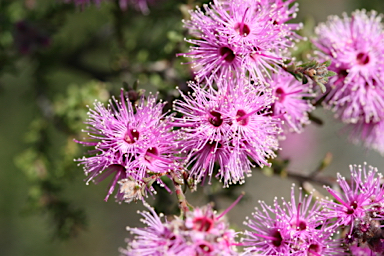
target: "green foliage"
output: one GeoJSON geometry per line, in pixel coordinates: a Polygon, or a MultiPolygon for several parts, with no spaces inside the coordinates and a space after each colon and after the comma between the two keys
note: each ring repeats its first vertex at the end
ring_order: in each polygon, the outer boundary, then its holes
{"type": "Polygon", "coordinates": [[[108,89],[112,85],[97,81],[91,81],[87,83],[82,85],[78,85],[72,84],[68,85],[66,95],[58,95],[56,99],[53,103],[53,108],[54,112],[57,117],[57,121],[64,127],[69,128],[69,131],[73,134],[79,133],[84,128],[84,124],[82,122],[86,121],[87,115],[88,107],[92,107],[95,100],[96,99],[101,102],[105,103],[109,100],[110,96],[108,89]]]}
{"type": "Polygon", "coordinates": [[[310,79],[316,83],[321,89],[322,93],[326,93],[326,89],[325,85],[328,81],[329,77],[336,75],[336,73],[327,69],[330,65],[332,61],[326,61],[322,63],[318,63],[316,60],[312,60],[297,66],[293,63],[286,67],[284,67],[285,70],[293,75],[296,79],[304,84],[308,84],[308,79],[310,79]]]}

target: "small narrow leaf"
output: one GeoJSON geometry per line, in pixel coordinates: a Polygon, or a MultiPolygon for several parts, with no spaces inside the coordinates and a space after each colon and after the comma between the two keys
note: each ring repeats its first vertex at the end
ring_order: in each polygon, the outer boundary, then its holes
{"type": "Polygon", "coordinates": [[[326,92],[326,88],[325,85],[319,82],[317,82],[317,84],[320,88],[323,94],[324,93],[326,92]]]}
{"type": "Polygon", "coordinates": [[[328,60],[324,62],[320,65],[326,65],[324,66],[329,67],[331,63],[331,60],[328,60]]]}

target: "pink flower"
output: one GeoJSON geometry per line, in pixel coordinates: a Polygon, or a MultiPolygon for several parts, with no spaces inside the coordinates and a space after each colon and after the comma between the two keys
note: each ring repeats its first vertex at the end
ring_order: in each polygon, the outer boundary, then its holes
{"type": "Polygon", "coordinates": [[[248,218],[243,224],[249,227],[251,231],[246,230],[244,233],[245,237],[242,242],[245,247],[244,249],[245,255],[251,255],[258,253],[261,255],[290,255],[291,248],[290,241],[290,224],[283,219],[276,218],[273,216],[275,213],[274,209],[270,207],[263,202],[260,202],[261,210],[255,207],[256,212],[252,214],[252,218],[248,218]]]}
{"type": "MultiPolygon", "coordinates": [[[[102,180],[111,174],[115,175],[105,200],[107,200],[113,191],[116,184],[123,179],[131,178],[138,181],[141,184],[144,178],[149,178],[153,175],[160,174],[156,179],[159,183],[163,184],[159,177],[170,172],[174,172],[178,167],[179,158],[174,155],[178,151],[177,133],[173,131],[169,121],[170,116],[165,116],[162,112],[164,103],[156,103],[156,96],[151,95],[146,98],[142,97],[137,105],[133,106],[124,95],[123,89],[121,92],[121,102],[115,99],[109,102],[108,108],[99,102],[94,103],[96,109],[90,109],[88,113],[89,118],[86,123],[89,125],[85,131],[88,135],[88,141],[75,141],[92,148],[89,153],[92,156],[83,158],[76,160],[84,165],[84,173],[89,176],[88,181],[93,180],[97,182],[102,180]]],[[[124,196],[119,192],[117,197],[121,200],[124,196]]]]}
{"type": "Polygon", "coordinates": [[[276,70],[277,65],[281,64],[289,56],[288,49],[293,46],[292,39],[299,38],[293,34],[293,30],[299,29],[301,25],[293,24],[288,25],[284,23],[293,17],[297,10],[297,5],[289,6],[292,1],[270,0],[226,0],[222,1],[214,0],[212,5],[204,5],[204,11],[198,9],[191,13],[191,19],[185,22],[185,26],[196,39],[185,40],[192,44],[190,52],[181,55],[192,58],[192,63],[198,80],[205,79],[210,81],[215,77],[228,77],[237,76],[249,72],[251,78],[258,81],[265,82],[265,76],[269,76],[270,71],[276,70]]]}
{"type": "Polygon", "coordinates": [[[353,245],[349,247],[349,250],[352,256],[380,256],[381,254],[373,252],[372,251],[369,247],[363,246],[353,245]]]}
{"type": "Polygon", "coordinates": [[[181,256],[233,256],[238,255],[235,249],[235,243],[236,232],[229,228],[228,223],[222,218],[223,214],[217,215],[209,205],[187,212],[185,220],[175,216],[171,221],[161,222],[162,215],[157,215],[153,209],[147,206],[150,212],[142,212],[141,214],[144,218],[142,221],[148,226],[144,228],[130,228],[131,233],[135,235],[134,239],[128,242],[128,249],[121,252],[128,256],[134,255],[149,256],[164,256],[168,255],[181,256]]]}
{"type": "Polygon", "coordinates": [[[286,202],[283,198],[283,206],[279,205],[276,198],[273,207],[268,206],[263,202],[260,203],[262,210],[256,209],[256,212],[252,214],[252,218],[249,218],[243,223],[249,227],[251,231],[246,230],[243,244],[245,247],[245,255],[253,255],[258,252],[261,255],[300,255],[304,256],[311,255],[342,255],[343,250],[340,246],[340,242],[332,239],[332,235],[336,229],[327,227],[327,223],[322,220],[322,213],[318,204],[312,204],[312,195],[302,197],[301,189],[298,200],[296,204],[294,189],[292,186],[291,195],[291,202],[286,202]]]}
{"type": "Polygon", "coordinates": [[[347,129],[351,130],[349,137],[349,139],[354,143],[363,145],[367,148],[375,150],[384,156],[384,118],[382,121],[376,122],[371,122],[367,123],[364,121],[360,121],[355,124],[349,124],[347,129]]]}
{"type": "MultiPolygon", "coordinates": [[[[326,186],[326,188],[331,195],[335,198],[336,202],[325,200],[321,201],[325,208],[324,213],[324,219],[336,218],[336,222],[335,225],[353,226],[356,219],[362,219],[366,214],[366,207],[368,207],[370,203],[369,199],[372,194],[372,191],[367,191],[367,193],[361,193],[361,181],[356,182],[353,178],[350,185],[345,178],[338,173],[337,176],[337,181],[342,189],[343,193],[338,193],[331,188],[326,186]]],[[[351,175],[354,176],[354,168],[351,167],[351,175]]]]}
{"type": "Polygon", "coordinates": [[[384,116],[384,60],[382,57],[384,54],[384,34],[383,27],[381,23],[381,17],[374,11],[369,12],[356,10],[349,18],[345,13],[342,18],[335,16],[331,16],[326,23],[320,24],[315,31],[318,37],[313,43],[319,48],[318,56],[324,60],[332,60],[329,70],[336,72],[338,76],[330,78],[328,86],[327,95],[325,99],[325,105],[334,111],[337,117],[346,123],[359,123],[357,122],[373,123],[381,121],[384,116]]]}
{"type": "Polygon", "coordinates": [[[291,74],[283,71],[272,75],[270,82],[269,82],[273,91],[273,95],[278,99],[274,103],[272,108],[273,114],[282,118],[285,123],[284,128],[289,131],[302,132],[304,126],[310,123],[308,116],[308,113],[315,109],[309,101],[309,98],[315,96],[311,92],[311,87],[307,84],[303,84],[295,79],[291,74]]]}
{"type": "Polygon", "coordinates": [[[382,237],[382,222],[384,219],[384,211],[383,207],[384,201],[384,192],[382,188],[382,182],[383,178],[382,174],[378,173],[377,169],[371,166],[367,167],[365,163],[364,166],[351,166],[351,178],[349,182],[338,173],[338,181],[343,193],[338,193],[330,188],[326,188],[334,198],[336,202],[324,200],[322,202],[324,208],[323,215],[324,220],[334,218],[335,222],[332,226],[341,226],[347,228],[348,233],[345,238],[346,244],[352,245],[356,243],[367,246],[374,252],[384,253],[384,245],[382,237]]]}
{"type": "Polygon", "coordinates": [[[266,159],[275,156],[274,150],[278,149],[278,141],[277,136],[280,132],[280,120],[270,115],[269,109],[274,99],[269,90],[260,86],[256,87],[243,79],[219,80],[218,85],[219,91],[208,86],[207,90],[200,88],[197,84],[189,83],[194,93],[186,95],[182,94],[184,101],[175,101],[174,109],[184,116],[174,119],[174,125],[181,128],[183,140],[181,144],[182,150],[187,159],[187,166],[191,166],[190,175],[198,183],[208,175],[209,181],[213,174],[214,164],[218,163],[220,168],[216,176],[223,180],[225,187],[233,183],[244,182],[245,174],[249,174],[252,164],[248,158],[252,159],[258,166],[270,165],[266,159]]]}
{"type": "Polygon", "coordinates": [[[205,33],[203,39],[188,39],[186,41],[193,45],[188,53],[177,55],[191,58],[192,69],[194,70],[198,81],[206,79],[211,80],[215,77],[231,77],[234,75],[242,73],[242,68],[243,56],[242,49],[234,45],[229,44],[227,41],[216,34],[218,32],[202,28],[205,33]]]}

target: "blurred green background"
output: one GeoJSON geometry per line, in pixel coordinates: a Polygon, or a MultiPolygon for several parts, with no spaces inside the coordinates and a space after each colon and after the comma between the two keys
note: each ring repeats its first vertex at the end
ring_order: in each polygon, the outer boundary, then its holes
{"type": "MultiPolygon", "coordinates": [[[[186,14],[184,5],[193,1],[162,0],[151,6],[148,16],[132,8],[124,12],[119,10],[113,2],[102,4],[99,8],[92,6],[81,10],[70,4],[64,4],[59,0],[0,0],[0,135],[0,256],[87,255],[119,255],[118,248],[125,247],[124,239],[130,235],[124,227],[141,225],[136,211],[143,208],[140,203],[118,204],[112,198],[107,202],[102,201],[106,193],[107,180],[99,185],[85,185],[82,168],[73,163],[71,159],[81,156],[81,150],[72,140],[83,126],[82,122],[86,111],[85,103],[91,105],[95,97],[105,101],[111,94],[116,94],[126,81],[131,87],[135,80],[140,80],[139,87],[152,91],[160,90],[163,97],[173,97],[175,86],[183,86],[190,75],[187,67],[179,64],[182,60],[175,57],[175,53],[186,50],[181,20],[186,14]],[[51,213],[44,208],[46,204],[45,200],[64,203],[56,210],[76,215],[78,209],[85,209],[86,221],[73,226],[80,229],[85,228],[74,238],[64,240],[57,238],[55,225],[51,213]],[[24,21],[44,36],[49,36],[49,47],[31,46],[28,53],[20,53],[20,46],[14,43],[16,30],[14,26],[18,21],[24,21]],[[43,198],[41,184],[48,186],[47,191],[57,191],[57,198],[43,198]],[[32,162],[41,172],[32,174],[28,167],[32,162]],[[53,177],[56,181],[43,183],[53,177]],[[40,152],[44,157],[33,153],[40,152]]],[[[302,134],[290,137],[283,143],[281,155],[292,158],[290,169],[304,173],[315,168],[327,151],[334,155],[333,163],[325,170],[326,174],[333,175],[337,172],[348,172],[348,164],[361,164],[365,161],[383,171],[384,160],[379,154],[348,143],[345,136],[340,133],[342,125],[333,120],[332,114],[321,110],[314,112],[326,121],[323,127],[312,125],[302,134]]],[[[240,189],[247,192],[248,197],[229,213],[229,218],[240,230],[245,216],[250,214],[257,201],[261,199],[271,202],[273,197],[287,195],[292,181],[275,177],[268,177],[256,172],[240,189]]],[[[297,21],[305,21],[314,24],[325,21],[327,16],[333,14],[349,13],[358,8],[374,9],[384,14],[384,4],[382,0],[301,0],[297,21]]],[[[202,195],[211,192],[201,187],[195,195],[187,195],[194,205],[205,204],[208,199],[202,195]]],[[[220,199],[219,204],[222,209],[228,206],[232,199],[220,199]]],[[[78,231],[70,229],[69,233],[78,231]]]]}

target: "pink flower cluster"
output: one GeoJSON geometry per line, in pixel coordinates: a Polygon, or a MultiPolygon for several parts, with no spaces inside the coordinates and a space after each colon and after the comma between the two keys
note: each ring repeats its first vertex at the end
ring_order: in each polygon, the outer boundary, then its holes
{"type": "Polygon", "coordinates": [[[366,246],[372,254],[377,253],[381,255],[384,253],[384,234],[382,229],[384,222],[384,190],[382,186],[384,180],[382,174],[378,172],[377,168],[364,164],[364,166],[351,166],[351,179],[348,181],[338,173],[337,181],[343,192],[338,192],[328,187],[327,189],[336,201],[324,200],[321,202],[324,208],[322,220],[334,220],[333,227],[342,227],[346,229],[346,237],[344,242],[348,245],[353,245],[366,246]]]}
{"type": "Polygon", "coordinates": [[[245,255],[255,255],[256,252],[260,255],[300,255],[304,256],[311,255],[342,255],[344,250],[340,246],[340,242],[331,237],[335,233],[336,229],[327,227],[327,222],[322,220],[322,214],[319,203],[312,203],[312,195],[306,195],[303,197],[301,191],[300,192],[297,205],[295,200],[294,188],[292,188],[291,197],[291,201],[287,202],[283,200],[283,208],[279,205],[276,198],[273,207],[268,206],[264,202],[260,202],[261,210],[256,208],[256,212],[252,214],[252,218],[248,218],[244,224],[251,228],[251,231],[246,230],[243,244],[245,247],[245,255]]]}
{"type": "Polygon", "coordinates": [[[285,59],[290,58],[288,49],[294,45],[293,40],[300,39],[293,31],[299,29],[301,24],[285,23],[295,17],[298,7],[293,1],[269,0],[252,1],[248,0],[221,1],[215,0],[209,4],[190,12],[191,18],[183,22],[193,38],[185,40],[191,44],[190,51],[179,55],[190,58],[196,81],[189,84],[191,94],[186,95],[182,92],[183,101],[179,100],[174,103],[174,110],[182,114],[181,118],[175,118],[174,126],[181,127],[183,139],[182,151],[186,158],[186,164],[190,169],[190,176],[196,183],[208,178],[208,183],[213,175],[215,164],[220,168],[216,176],[223,181],[225,187],[234,183],[243,183],[245,176],[250,174],[251,167],[269,165],[268,158],[274,158],[283,130],[301,132],[304,125],[309,124],[308,113],[314,109],[307,99],[313,96],[308,85],[303,85],[281,68],[285,59]]]}
{"type": "Polygon", "coordinates": [[[251,79],[265,83],[266,77],[270,77],[270,72],[279,70],[279,66],[289,57],[288,49],[293,46],[292,40],[299,38],[293,31],[301,28],[301,24],[286,24],[285,22],[295,17],[297,10],[297,4],[291,5],[293,0],[284,1],[280,0],[226,0],[222,1],[214,0],[212,5],[204,5],[204,10],[199,9],[190,12],[191,19],[184,22],[190,33],[195,39],[185,40],[192,45],[189,52],[181,55],[192,58],[193,69],[198,80],[205,79],[209,81],[216,78],[237,76],[248,73],[251,79]]]}
{"type": "Polygon", "coordinates": [[[121,187],[116,196],[118,200],[130,200],[137,198],[137,193],[133,193],[134,198],[127,196],[133,191],[129,192],[124,188],[134,187],[145,188],[145,183],[156,181],[164,186],[160,176],[167,175],[176,175],[178,167],[178,158],[176,154],[178,150],[178,131],[172,131],[170,120],[171,116],[167,116],[162,113],[164,103],[156,103],[157,97],[152,95],[146,98],[142,97],[137,105],[133,105],[121,90],[121,102],[114,98],[106,107],[100,102],[94,102],[95,109],[90,109],[88,113],[89,117],[87,121],[88,126],[85,131],[89,137],[87,141],[76,141],[86,146],[90,146],[94,148],[89,152],[91,156],[77,159],[84,167],[84,172],[88,177],[87,182],[92,180],[96,182],[104,180],[107,176],[114,175],[109,191],[105,200],[112,194],[115,186],[120,183],[121,187]]]}
{"type": "Polygon", "coordinates": [[[363,165],[365,166],[351,166],[351,179],[347,180],[339,174],[337,181],[342,191],[338,192],[328,187],[326,188],[334,199],[324,198],[320,202],[310,203],[314,199],[311,195],[303,197],[300,191],[297,203],[295,197],[293,187],[290,202],[283,201],[283,207],[279,205],[276,198],[272,208],[261,201],[261,210],[257,209],[251,218],[247,218],[245,223],[252,231],[245,231],[245,236],[242,243],[245,248],[245,255],[254,255],[258,253],[262,255],[345,255],[364,255],[384,255],[384,234],[383,230],[384,218],[384,201],[383,176],[375,167],[363,165]]]}
{"type": "Polygon", "coordinates": [[[275,156],[274,150],[278,149],[277,135],[281,132],[280,127],[281,120],[271,115],[271,105],[274,99],[270,89],[254,86],[241,79],[237,80],[232,79],[221,82],[219,90],[215,90],[211,87],[206,90],[202,89],[199,85],[191,82],[189,85],[192,90],[192,94],[186,95],[182,94],[183,101],[179,100],[175,101],[174,109],[182,114],[182,117],[174,119],[174,125],[181,128],[183,139],[182,146],[182,152],[186,154],[186,165],[191,167],[190,174],[194,179],[196,183],[207,177],[212,178],[215,161],[221,167],[216,176],[223,180],[225,186],[238,182],[244,183],[244,174],[249,174],[253,165],[248,158],[252,159],[258,166],[270,165],[266,159],[275,156]]]}
{"type": "Polygon", "coordinates": [[[324,105],[335,112],[335,116],[345,123],[350,125],[352,132],[351,139],[356,142],[364,141],[365,146],[375,149],[384,154],[383,141],[384,103],[384,31],[381,19],[383,18],[374,11],[369,12],[356,10],[349,18],[345,13],[342,18],[335,16],[331,16],[327,22],[319,25],[316,29],[317,38],[313,41],[319,50],[317,56],[324,60],[331,60],[332,63],[329,69],[339,74],[329,80],[327,94],[325,98],[324,105]]]}
{"type": "Polygon", "coordinates": [[[200,10],[191,13],[191,20],[184,22],[192,35],[198,37],[188,55],[197,61],[201,67],[196,74],[196,78],[202,82],[189,82],[191,94],[180,92],[183,99],[174,101],[174,110],[180,114],[177,116],[162,114],[163,103],[156,104],[156,97],[141,98],[135,107],[121,91],[121,101],[113,99],[106,108],[102,103],[95,103],[94,109],[90,109],[86,132],[90,138],[78,143],[95,148],[90,151],[91,156],[78,159],[88,177],[88,181],[92,180],[98,182],[110,175],[114,176],[105,200],[112,194],[115,186],[120,185],[120,189],[116,196],[118,200],[130,201],[140,199],[148,192],[154,193],[150,185],[155,181],[164,186],[161,176],[178,177],[182,180],[187,179],[194,185],[207,179],[209,184],[212,176],[216,176],[227,187],[232,184],[244,182],[245,176],[250,175],[252,167],[270,166],[268,159],[276,156],[275,151],[279,149],[278,141],[282,137],[282,130],[300,132],[309,121],[307,113],[313,109],[307,98],[313,96],[308,85],[304,85],[297,81],[280,67],[288,54],[288,50],[293,44],[292,40],[299,37],[292,33],[301,25],[284,23],[295,16],[298,6],[291,0],[262,0],[252,1],[248,0],[220,1],[215,0],[211,5],[204,5],[205,13],[200,10]]]}
{"type": "Polygon", "coordinates": [[[218,215],[212,209],[209,204],[201,208],[196,208],[192,211],[188,212],[184,220],[176,216],[170,221],[161,222],[162,215],[159,216],[151,207],[147,206],[150,212],[142,212],[141,214],[144,218],[142,221],[148,226],[144,228],[129,228],[130,232],[136,236],[133,239],[128,241],[128,249],[120,251],[127,256],[134,256],[138,255],[145,256],[161,256],[165,255],[180,256],[233,256],[238,255],[235,245],[236,232],[229,228],[228,223],[224,220],[222,215],[218,215]]]}
{"type": "MultiPolygon", "coordinates": [[[[237,255],[236,245],[244,246],[244,255],[343,255],[347,247],[355,255],[363,253],[382,255],[384,251],[384,195],[382,175],[373,167],[351,166],[351,180],[347,180],[338,173],[337,180],[342,192],[326,187],[335,200],[324,199],[319,203],[312,203],[313,197],[300,193],[297,201],[293,188],[290,201],[283,200],[282,207],[276,199],[272,207],[261,201],[261,207],[245,223],[249,228],[240,244],[235,241],[236,234],[222,218],[224,214],[217,215],[210,205],[194,209],[186,203],[181,187],[186,181],[193,189],[197,183],[208,181],[214,176],[224,183],[224,187],[237,183],[243,183],[253,167],[270,166],[269,159],[275,157],[284,131],[301,132],[309,120],[308,113],[314,108],[308,100],[314,96],[310,87],[299,82],[282,68],[289,55],[288,50],[299,37],[292,32],[302,25],[284,23],[295,17],[297,6],[292,0],[214,0],[211,4],[191,13],[191,19],[184,22],[194,39],[185,40],[193,45],[189,52],[181,55],[191,58],[196,81],[188,83],[188,92],[179,91],[181,98],[173,102],[174,114],[163,113],[164,102],[157,103],[157,96],[150,95],[131,102],[125,92],[121,90],[120,100],[113,98],[107,106],[97,101],[89,110],[86,131],[88,138],[77,142],[91,148],[89,156],[78,159],[90,181],[98,182],[113,175],[105,201],[119,184],[116,200],[128,202],[140,200],[149,193],[155,193],[152,184],[156,182],[171,192],[166,183],[167,176],[174,185],[182,213],[180,217],[162,221],[162,217],[144,202],[150,212],[141,212],[146,228],[130,228],[134,238],[128,242],[128,248],[121,251],[125,255],[194,255],[237,255]],[[341,233],[341,239],[334,238],[341,233]]],[[[333,60],[330,69],[338,73],[327,85],[328,90],[323,103],[334,111],[342,121],[354,126],[354,133],[365,140],[366,145],[383,150],[384,96],[383,77],[384,35],[380,19],[375,12],[355,11],[351,17],[332,17],[328,23],[318,26],[315,44],[320,50],[317,55],[324,60],[333,60]]],[[[90,2],[84,1],[77,1],[82,4],[90,2]]]]}
{"type": "Polygon", "coordinates": [[[241,198],[240,196],[229,208],[219,215],[211,209],[211,205],[193,209],[187,212],[184,218],[174,217],[168,221],[161,221],[162,215],[156,214],[154,210],[147,205],[150,212],[142,212],[143,220],[147,227],[129,229],[134,236],[128,243],[128,248],[121,251],[124,255],[159,255],[192,255],[216,255],[282,255],[286,256],[295,255],[303,256],[314,255],[382,255],[384,251],[384,237],[382,229],[384,222],[384,190],[382,186],[384,179],[377,169],[366,164],[362,166],[351,166],[351,179],[348,181],[339,174],[337,181],[342,191],[337,193],[334,189],[326,188],[335,199],[324,198],[318,202],[311,194],[303,194],[300,187],[298,198],[292,186],[290,202],[283,199],[281,205],[276,198],[272,207],[260,201],[261,209],[257,209],[244,223],[249,229],[243,232],[240,243],[234,240],[239,234],[229,228],[228,223],[222,218],[241,198]],[[242,245],[244,252],[240,254],[235,249],[242,245]]]}

